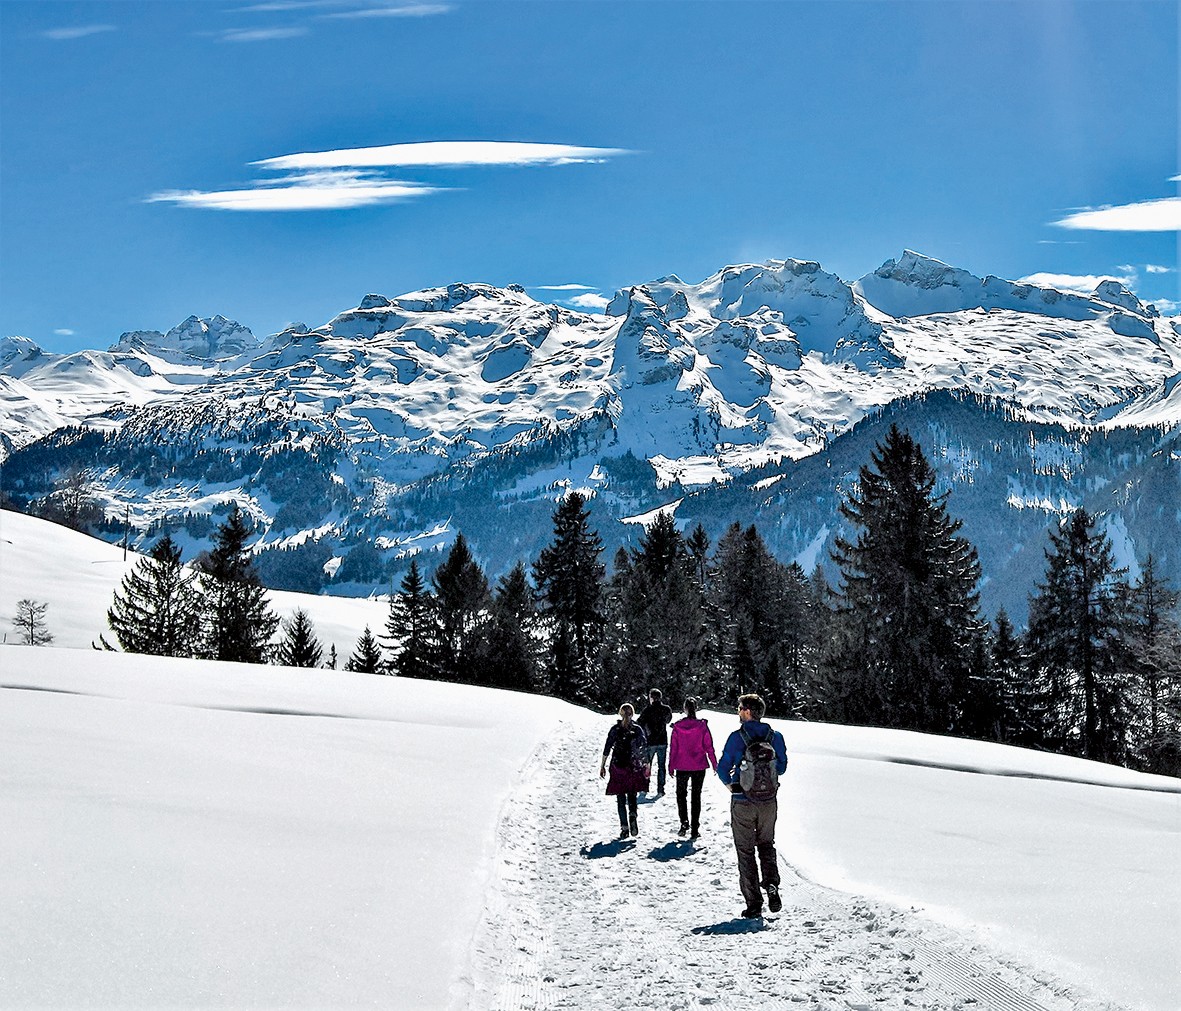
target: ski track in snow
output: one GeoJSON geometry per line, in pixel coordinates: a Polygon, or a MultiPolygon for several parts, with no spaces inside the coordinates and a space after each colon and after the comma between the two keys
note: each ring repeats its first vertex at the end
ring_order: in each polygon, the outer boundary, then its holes
{"type": "Polygon", "coordinates": [[[564,725],[533,753],[505,806],[497,833],[497,855],[485,909],[473,941],[470,976],[456,993],[454,1007],[486,1011],[544,1011],[590,1007],[605,1009],[659,1008],[663,1011],[748,1007],[834,1011],[887,1008],[978,1009],[985,1011],[1124,1011],[1120,1007],[1011,960],[967,936],[911,911],[825,888],[805,878],[780,854],[782,912],[759,920],[743,920],[726,795],[710,772],[703,793],[701,838],[695,843],[679,838],[673,783],[666,797],[640,804],[638,840],[618,841],[616,805],[596,773],[607,724],[587,728],[564,725]]]}

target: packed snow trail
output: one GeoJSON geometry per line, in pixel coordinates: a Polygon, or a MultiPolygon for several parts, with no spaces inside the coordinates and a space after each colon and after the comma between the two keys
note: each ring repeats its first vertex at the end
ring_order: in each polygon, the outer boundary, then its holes
{"type": "Polygon", "coordinates": [[[685,1010],[710,1007],[844,1011],[873,1008],[980,1009],[987,1011],[1118,1011],[1118,1007],[1012,962],[972,940],[915,913],[828,889],[806,879],[780,853],[783,911],[760,920],[744,920],[728,817],[729,797],[715,776],[708,775],[703,797],[701,838],[695,843],[677,836],[679,822],[671,777],[667,797],[640,803],[638,840],[619,840],[615,800],[606,796],[596,770],[608,721],[597,728],[562,726],[531,757],[505,807],[498,830],[496,867],[485,912],[473,944],[471,975],[455,994],[455,1006],[483,1011],[542,1011],[585,1008],[685,1010]]]}

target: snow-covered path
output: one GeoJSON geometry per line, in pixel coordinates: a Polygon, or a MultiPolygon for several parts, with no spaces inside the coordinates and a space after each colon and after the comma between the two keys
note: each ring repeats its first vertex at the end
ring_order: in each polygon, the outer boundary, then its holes
{"type": "Polygon", "coordinates": [[[498,858],[487,907],[473,945],[472,974],[459,1005],[483,1011],[576,1008],[659,1008],[663,1011],[709,1007],[803,1008],[830,1011],[864,1008],[979,1008],[997,1011],[1112,1011],[1117,1007],[1040,972],[1016,964],[972,939],[915,913],[828,889],[804,879],[780,850],[784,909],[760,921],[744,920],[728,819],[728,796],[716,778],[706,777],[700,841],[680,840],[674,794],[641,805],[639,840],[618,842],[614,799],[606,797],[596,771],[606,723],[599,727],[563,726],[533,754],[504,810],[498,830],[498,858]]]}

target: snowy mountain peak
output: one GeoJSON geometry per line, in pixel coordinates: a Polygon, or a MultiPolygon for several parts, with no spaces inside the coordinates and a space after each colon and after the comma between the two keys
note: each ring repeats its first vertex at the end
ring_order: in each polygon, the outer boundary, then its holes
{"type": "Polygon", "coordinates": [[[1100,301],[1126,309],[1131,312],[1147,318],[1159,318],[1159,311],[1155,305],[1142,303],[1138,297],[1121,282],[1113,279],[1109,279],[1101,282],[1094,290],[1095,297],[1100,301]]]}
{"type": "Polygon", "coordinates": [[[162,335],[159,331],[126,331],[110,349],[111,353],[147,353],[157,355],[168,360],[175,360],[178,356],[199,361],[221,361],[236,358],[259,349],[262,342],[246,327],[219,314],[207,319],[192,315],[162,335]]]}
{"type": "Polygon", "coordinates": [[[0,369],[10,374],[15,374],[21,363],[31,363],[43,358],[45,352],[31,339],[21,336],[13,336],[0,339],[0,369]]]}

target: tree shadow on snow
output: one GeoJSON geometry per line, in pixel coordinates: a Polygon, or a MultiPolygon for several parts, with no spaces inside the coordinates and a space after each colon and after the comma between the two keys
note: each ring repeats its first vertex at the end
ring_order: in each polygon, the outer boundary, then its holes
{"type": "Polygon", "coordinates": [[[588,847],[584,845],[580,850],[580,855],[587,859],[598,859],[617,856],[624,851],[635,848],[635,841],[631,839],[617,839],[609,842],[598,842],[588,847]]]}
{"type": "Polygon", "coordinates": [[[767,928],[764,920],[760,918],[736,918],[723,922],[692,928],[691,933],[705,936],[732,935],[759,932],[767,928]]]}

